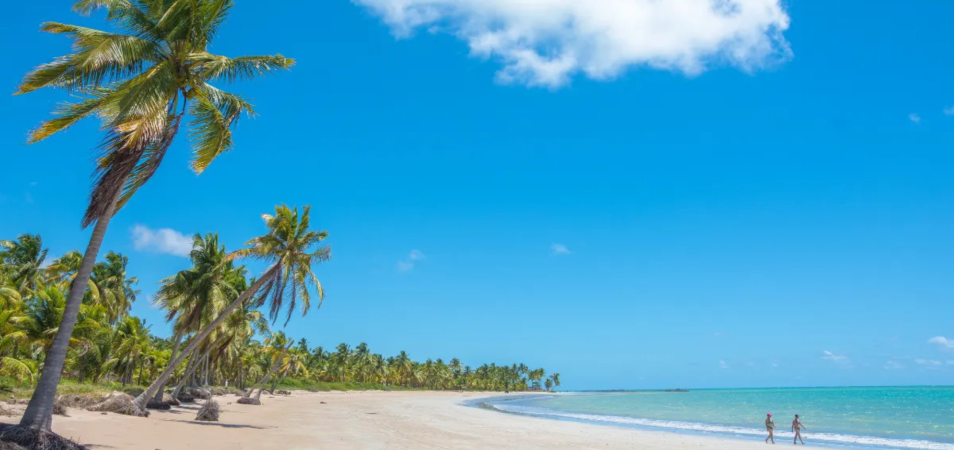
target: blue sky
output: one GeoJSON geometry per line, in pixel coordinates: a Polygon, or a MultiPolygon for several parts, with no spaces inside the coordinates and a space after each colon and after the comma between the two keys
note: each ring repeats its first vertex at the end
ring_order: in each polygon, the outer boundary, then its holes
{"type": "MultiPolygon", "coordinates": [[[[954,4],[923,0],[900,2],[811,2],[739,1],[737,19],[702,16],[694,21],[634,0],[632,11],[612,11],[601,1],[556,10],[555,22],[515,2],[489,1],[483,10],[468,0],[440,0],[440,10],[418,9],[419,0],[300,1],[281,11],[264,2],[238,2],[213,51],[228,55],[281,53],[299,61],[292,72],[233,88],[255,102],[260,116],[239,124],[236,148],[198,178],[188,169],[189,148],[183,135],[157,175],[113,221],[103,248],[127,254],[143,295],[133,308],[163,336],[168,330],[149,300],[158,280],[188,266],[175,236],[216,230],[231,249],[264,231],[259,216],[279,203],[313,206],[313,223],[329,231],[334,259],[315,269],[328,292],[324,306],[292,321],[286,332],[324,346],[364,342],[385,355],[405,350],[415,359],[460,357],[466,364],[522,362],[560,372],[569,389],[834,385],[949,384],[954,380],[954,344],[953,340],[954,231],[954,53],[947,28],[954,4]],[[643,11],[653,21],[651,31],[635,32],[628,19],[643,11]],[[136,248],[136,227],[151,244],[136,248]]],[[[0,237],[40,232],[54,256],[85,247],[89,230],[80,230],[98,124],[90,121],[36,145],[25,146],[25,137],[66,94],[49,91],[8,97],[0,105],[0,139],[4,175],[0,180],[0,237]]],[[[46,20],[101,26],[100,17],[78,17],[63,3],[19,2],[6,8],[0,82],[11,93],[28,69],[69,51],[66,39],[37,32],[46,20]]]]}

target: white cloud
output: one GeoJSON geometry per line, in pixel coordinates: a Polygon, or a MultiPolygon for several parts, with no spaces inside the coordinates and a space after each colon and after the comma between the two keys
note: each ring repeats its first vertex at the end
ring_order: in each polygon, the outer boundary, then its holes
{"type": "Polygon", "coordinates": [[[407,259],[397,261],[397,270],[402,273],[407,273],[414,269],[417,262],[422,261],[426,259],[426,257],[421,251],[414,249],[409,252],[407,259]]]}
{"type": "Polygon", "coordinates": [[[918,124],[921,122],[921,118],[918,114],[914,113],[910,113],[912,114],[909,114],[909,118],[913,123],[918,124]]]}
{"type": "Polygon", "coordinates": [[[788,29],[790,20],[782,5],[782,0],[403,0],[352,0],[382,17],[398,37],[409,37],[417,28],[453,35],[467,43],[473,56],[498,59],[504,66],[497,74],[498,82],[555,88],[567,84],[574,75],[580,73],[597,80],[611,79],[629,68],[640,67],[680,71],[690,75],[699,74],[713,64],[730,64],[748,71],[789,59],[792,53],[782,33],[788,29]]]}
{"type": "Polygon", "coordinates": [[[727,369],[730,367],[728,363],[727,363],[723,360],[719,360],[719,365],[721,369],[727,369]]]}
{"type": "Polygon", "coordinates": [[[551,253],[553,256],[568,255],[572,252],[563,244],[555,243],[551,245],[551,253]]]}
{"type": "Polygon", "coordinates": [[[954,115],[954,106],[950,106],[952,107],[945,107],[943,111],[944,115],[950,116],[954,115]]]}
{"type": "Polygon", "coordinates": [[[919,364],[920,365],[931,367],[940,367],[945,365],[945,362],[937,360],[919,359],[915,359],[915,363],[919,364]]]}
{"type": "Polygon", "coordinates": [[[954,349],[954,339],[949,339],[943,336],[936,336],[928,340],[928,343],[936,345],[941,349],[950,350],[954,349]]]}
{"type": "Polygon", "coordinates": [[[166,228],[154,230],[144,225],[138,224],[133,227],[132,232],[133,241],[135,249],[141,250],[187,257],[193,248],[193,237],[185,235],[175,230],[166,228]]]}
{"type": "Polygon", "coordinates": [[[903,365],[895,361],[891,360],[890,360],[885,363],[884,368],[886,370],[898,370],[905,369],[903,365]]]}
{"type": "Polygon", "coordinates": [[[847,357],[843,355],[837,355],[827,350],[826,349],[823,353],[822,359],[827,360],[841,362],[843,361],[847,361],[847,357]]]}

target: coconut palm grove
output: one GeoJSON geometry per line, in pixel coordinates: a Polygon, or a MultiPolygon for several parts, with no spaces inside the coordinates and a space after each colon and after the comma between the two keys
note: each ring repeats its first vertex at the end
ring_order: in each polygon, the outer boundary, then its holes
{"type": "Polygon", "coordinates": [[[106,31],[54,22],[43,23],[41,30],[73,40],[73,53],[58,57],[26,74],[16,93],[25,95],[39,89],[59,89],[67,101],[53,110],[53,117],[29,134],[29,142],[38,142],[85,119],[101,121],[102,140],[75,144],[94,149],[93,180],[85,215],[77,218],[77,226],[94,228],[87,246],[51,260],[40,236],[28,233],[0,239],[0,392],[29,400],[19,425],[0,426],[0,441],[18,448],[83,448],[50,432],[53,416],[72,406],[146,417],[151,409],[171,409],[185,402],[204,402],[195,420],[218,420],[218,406],[211,394],[236,393],[241,404],[259,405],[263,390],[302,389],[454,389],[505,391],[551,389],[560,385],[559,375],[520,365],[468,364],[457,359],[416,361],[404,352],[389,357],[373,353],[366,344],[325,349],[283,334],[282,326],[320,308],[324,291],[315,270],[332,259],[331,249],[323,243],[329,233],[312,227],[310,207],[279,206],[265,215],[262,235],[250,238],[243,248],[225,249],[215,233],[194,236],[190,268],[165,277],[154,298],[141,298],[135,274],[127,273],[128,257],[100,249],[110,221],[161,168],[165,153],[181,135],[193,146],[192,170],[200,175],[218,156],[233,149],[232,132],[240,118],[256,114],[250,101],[222,88],[293,68],[295,61],[280,54],[232,57],[210,53],[210,47],[234,3],[229,0],[78,0],[72,9],[81,14],[105,14],[113,29],[106,31]],[[151,302],[163,310],[174,334],[170,338],[153,335],[151,325],[129,313],[132,303],[151,302]],[[262,261],[268,266],[262,273],[250,273],[243,261],[262,261]]]}

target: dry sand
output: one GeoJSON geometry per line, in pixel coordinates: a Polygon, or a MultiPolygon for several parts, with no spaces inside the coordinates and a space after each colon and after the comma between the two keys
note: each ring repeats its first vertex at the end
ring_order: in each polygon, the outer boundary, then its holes
{"type": "MultiPolygon", "coordinates": [[[[296,393],[290,397],[264,396],[262,406],[238,405],[234,396],[216,397],[223,409],[220,422],[198,422],[194,420],[199,404],[188,404],[170,411],[153,411],[150,418],[138,418],[77,410],[69,411],[70,417],[54,416],[53,430],[96,449],[150,450],[200,449],[205,450],[259,449],[408,450],[451,449],[481,450],[536,449],[554,450],[585,449],[700,449],[726,450],[765,448],[761,439],[755,438],[752,442],[703,436],[691,436],[511,415],[460,405],[465,401],[487,395],[471,393],[425,392],[336,392],[332,393],[296,393]]],[[[5,417],[1,421],[15,424],[16,418],[5,417]]]]}

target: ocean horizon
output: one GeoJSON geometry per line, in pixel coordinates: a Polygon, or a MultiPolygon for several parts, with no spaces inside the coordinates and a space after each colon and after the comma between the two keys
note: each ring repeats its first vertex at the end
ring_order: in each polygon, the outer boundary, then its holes
{"type": "Polygon", "coordinates": [[[797,413],[807,428],[802,435],[808,445],[848,448],[866,448],[954,450],[954,386],[863,386],[858,387],[737,388],[725,389],[690,389],[684,393],[658,390],[573,391],[538,396],[498,397],[482,400],[474,405],[508,413],[539,417],[681,433],[714,435],[747,440],[763,440],[766,436],[764,421],[767,413],[771,413],[778,428],[774,436],[779,444],[792,441],[791,422],[797,413]]]}

